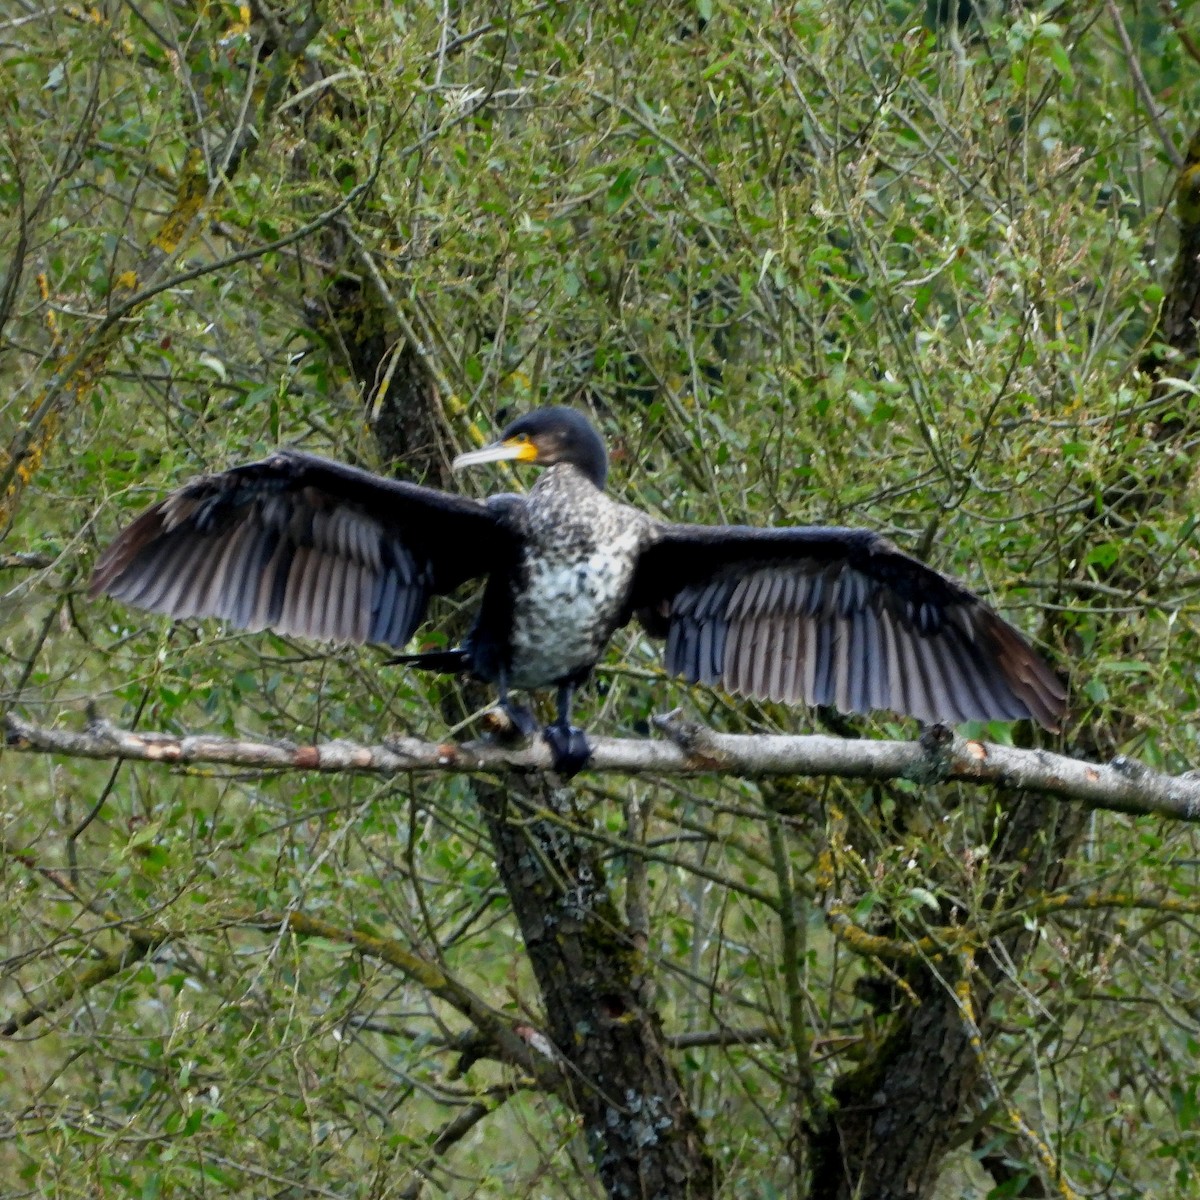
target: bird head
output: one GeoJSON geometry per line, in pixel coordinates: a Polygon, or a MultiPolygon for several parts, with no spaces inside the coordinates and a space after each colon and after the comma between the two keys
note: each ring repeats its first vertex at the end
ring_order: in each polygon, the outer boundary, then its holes
{"type": "Polygon", "coordinates": [[[600,436],[585,417],[574,409],[559,406],[535,410],[508,425],[497,442],[478,450],[458,455],[452,464],[453,469],[496,461],[514,461],[544,466],[565,463],[573,465],[598,487],[603,488],[607,472],[607,455],[600,436]]]}

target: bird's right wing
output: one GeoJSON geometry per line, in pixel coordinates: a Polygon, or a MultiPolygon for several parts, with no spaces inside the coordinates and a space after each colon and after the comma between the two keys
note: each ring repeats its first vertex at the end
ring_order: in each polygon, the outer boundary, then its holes
{"type": "Polygon", "coordinates": [[[511,537],[506,526],[482,502],[388,479],[302,452],[284,448],[265,459],[190,482],[139,516],[102,554],[92,575],[90,595],[105,593],[134,606],[178,618],[215,616],[247,630],[269,629],[312,638],[404,646],[424,616],[429,595],[448,592],[469,578],[486,575],[511,553],[511,537]]]}

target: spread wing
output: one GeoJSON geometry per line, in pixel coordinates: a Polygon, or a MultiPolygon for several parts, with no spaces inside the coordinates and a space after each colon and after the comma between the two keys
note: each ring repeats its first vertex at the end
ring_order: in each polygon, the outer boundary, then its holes
{"type": "Polygon", "coordinates": [[[263,460],[192,481],[143,513],[114,540],[96,563],[89,594],[106,593],[129,604],[177,618],[215,616],[247,630],[271,629],[307,637],[404,646],[423,618],[430,594],[446,593],[470,577],[487,574],[509,549],[509,533],[486,506],[471,499],[391,480],[295,450],[280,450],[263,460]]]}
{"type": "Polygon", "coordinates": [[[666,638],[666,670],[691,682],[720,685],[727,691],[770,700],[833,705],[846,713],[888,709],[929,722],[1030,718],[1055,731],[1064,713],[1066,693],[1059,679],[1024,637],[973,593],[902,552],[881,536],[865,530],[820,527],[781,529],[664,525],[640,557],[630,602],[650,634],[666,638]]]}

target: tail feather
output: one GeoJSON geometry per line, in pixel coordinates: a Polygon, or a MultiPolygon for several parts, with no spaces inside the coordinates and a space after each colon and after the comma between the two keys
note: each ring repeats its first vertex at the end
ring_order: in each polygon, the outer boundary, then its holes
{"type": "Polygon", "coordinates": [[[466,649],[461,647],[448,650],[432,651],[395,656],[385,660],[385,665],[407,665],[421,669],[450,674],[464,674],[470,669],[469,657],[466,649]]]}

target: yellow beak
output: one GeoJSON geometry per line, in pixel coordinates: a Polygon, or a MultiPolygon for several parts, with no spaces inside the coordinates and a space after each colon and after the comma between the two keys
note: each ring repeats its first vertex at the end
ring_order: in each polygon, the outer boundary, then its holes
{"type": "Polygon", "coordinates": [[[512,460],[524,462],[537,462],[538,452],[536,445],[526,437],[511,439],[458,455],[453,461],[451,469],[456,470],[464,467],[486,463],[512,460]]]}

